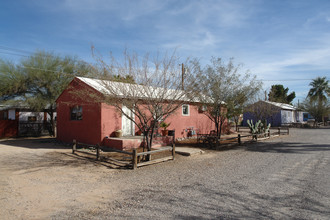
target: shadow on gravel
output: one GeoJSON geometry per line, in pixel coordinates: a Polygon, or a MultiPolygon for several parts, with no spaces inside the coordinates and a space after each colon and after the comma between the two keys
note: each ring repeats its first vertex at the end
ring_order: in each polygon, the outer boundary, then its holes
{"type": "Polygon", "coordinates": [[[32,149],[68,149],[72,147],[67,144],[63,143],[57,141],[56,138],[47,137],[45,138],[19,138],[7,140],[2,140],[0,141],[0,145],[6,145],[14,147],[20,147],[32,149]]]}
{"type": "Polygon", "coordinates": [[[255,144],[247,145],[245,146],[245,150],[250,151],[258,152],[273,153],[307,153],[313,151],[329,151],[330,149],[330,144],[308,144],[296,142],[274,142],[276,143],[268,142],[260,142],[255,144]]]}
{"type": "Polygon", "coordinates": [[[79,213],[65,213],[65,216],[78,216],[84,219],[182,219],[265,219],[310,219],[310,217],[317,219],[323,219],[330,215],[327,204],[323,203],[300,194],[287,195],[275,192],[263,193],[255,193],[246,191],[245,187],[238,183],[232,183],[232,190],[228,191],[220,188],[216,190],[208,188],[203,184],[197,183],[193,183],[188,185],[175,186],[176,193],[170,192],[174,189],[166,189],[159,187],[155,187],[136,190],[132,190],[126,194],[131,195],[122,202],[107,204],[107,211],[101,210],[92,213],[88,210],[80,210],[79,213]]]}
{"type": "Polygon", "coordinates": [[[5,164],[6,168],[15,171],[22,170],[22,169],[26,170],[30,170],[45,169],[57,167],[79,167],[85,165],[90,165],[90,160],[78,160],[72,157],[68,153],[56,152],[49,152],[41,155],[33,154],[22,154],[16,155],[10,158],[3,158],[1,161],[2,164],[5,164]]]}
{"type": "Polygon", "coordinates": [[[95,169],[102,166],[111,169],[127,169],[127,167],[121,167],[115,164],[107,162],[100,161],[96,161],[95,158],[83,156],[76,154],[69,153],[63,152],[48,152],[41,155],[35,154],[22,154],[16,155],[10,158],[2,158],[0,165],[5,166],[10,170],[15,171],[23,170],[27,170],[26,172],[30,172],[29,170],[32,170],[32,172],[39,170],[52,168],[59,167],[83,167],[85,166],[89,168],[95,167],[95,169]]]}

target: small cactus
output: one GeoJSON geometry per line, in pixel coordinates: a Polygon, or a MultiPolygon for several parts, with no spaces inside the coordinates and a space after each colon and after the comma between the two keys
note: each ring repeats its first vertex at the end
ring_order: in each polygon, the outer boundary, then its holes
{"type": "Polygon", "coordinates": [[[267,133],[268,133],[271,126],[270,122],[265,128],[264,132],[267,133]]]}
{"type": "Polygon", "coordinates": [[[252,134],[256,134],[260,133],[260,128],[261,122],[260,120],[258,121],[254,124],[253,125],[253,121],[252,118],[250,122],[250,120],[247,120],[248,125],[252,134]]]}
{"type": "Polygon", "coordinates": [[[252,134],[254,134],[267,133],[269,130],[271,126],[270,122],[267,126],[267,121],[264,121],[264,123],[261,122],[261,120],[257,121],[254,125],[252,118],[251,120],[247,120],[248,127],[249,127],[252,134]]]}

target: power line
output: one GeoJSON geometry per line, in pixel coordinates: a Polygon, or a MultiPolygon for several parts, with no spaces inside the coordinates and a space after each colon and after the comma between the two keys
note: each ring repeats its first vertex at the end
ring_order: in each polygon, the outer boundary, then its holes
{"type": "Polygon", "coordinates": [[[25,57],[29,57],[29,56],[15,53],[4,52],[0,51],[0,53],[4,54],[13,55],[25,57]]]}
{"type": "Polygon", "coordinates": [[[29,66],[21,66],[21,68],[30,69],[39,70],[49,72],[59,73],[66,74],[70,74],[71,76],[71,74],[66,72],[55,70],[50,70],[37,68],[29,66]]]}
{"type": "Polygon", "coordinates": [[[0,45],[0,49],[9,51],[13,51],[17,52],[22,53],[32,54],[33,52],[28,51],[14,48],[3,46],[0,45]]]}
{"type": "MultiPolygon", "coordinates": [[[[0,45],[0,50],[5,50],[6,52],[0,51],[0,53],[11,55],[21,56],[23,57],[27,57],[32,56],[35,52],[24,50],[8,47],[0,45]],[[10,52],[7,52],[8,50],[10,52]],[[22,54],[19,54],[20,53],[22,54]]],[[[46,57],[59,57],[63,58],[63,56],[61,56],[54,54],[55,55],[51,54],[47,53],[49,54],[46,54],[46,57]]],[[[44,50],[40,50],[38,51],[42,51],[44,50]]]]}
{"type": "Polygon", "coordinates": [[[282,81],[286,82],[291,81],[310,81],[314,79],[279,79],[275,80],[271,79],[271,80],[260,79],[256,79],[256,81],[271,82],[282,81]]]}

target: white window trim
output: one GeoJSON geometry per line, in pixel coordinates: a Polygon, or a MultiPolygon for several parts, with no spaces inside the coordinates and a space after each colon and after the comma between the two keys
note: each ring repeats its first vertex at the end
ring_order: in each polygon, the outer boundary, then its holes
{"type": "Polygon", "coordinates": [[[189,104],[183,104],[182,107],[182,116],[190,116],[190,108],[189,104]],[[188,108],[188,114],[184,114],[183,111],[183,106],[187,106],[188,108]]]}
{"type": "Polygon", "coordinates": [[[8,115],[7,116],[8,120],[15,120],[16,118],[16,110],[15,109],[11,109],[9,110],[8,111],[8,115]]]}

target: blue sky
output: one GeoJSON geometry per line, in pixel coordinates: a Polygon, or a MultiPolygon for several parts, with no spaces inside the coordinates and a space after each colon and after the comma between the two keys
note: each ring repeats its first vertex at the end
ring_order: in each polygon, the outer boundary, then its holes
{"type": "Polygon", "coordinates": [[[42,49],[64,55],[75,55],[89,62],[93,61],[90,48],[93,44],[96,49],[105,55],[111,50],[115,56],[121,56],[123,49],[128,48],[142,54],[146,52],[169,51],[177,50],[177,54],[184,59],[189,56],[200,58],[201,62],[207,63],[212,56],[220,57],[226,60],[234,56],[236,63],[244,63],[244,69],[248,69],[260,79],[264,81],[264,89],[268,91],[271,84],[281,84],[296,92],[297,97],[294,102],[302,101],[308,92],[310,80],[319,76],[325,76],[330,80],[330,0],[190,0],[139,0],[77,0],[37,1],[1,0],[0,5],[0,57],[4,59],[18,60],[23,57],[16,55],[8,55],[11,53],[28,55],[18,51],[3,49],[10,48],[32,52],[38,49],[42,49]]]}

